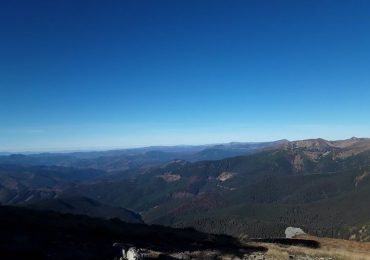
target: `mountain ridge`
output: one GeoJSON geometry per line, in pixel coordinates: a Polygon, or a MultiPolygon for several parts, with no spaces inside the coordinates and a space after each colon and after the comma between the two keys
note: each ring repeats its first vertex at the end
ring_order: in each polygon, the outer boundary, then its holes
{"type": "MultiPolygon", "coordinates": [[[[87,185],[80,186],[78,191],[72,189],[68,192],[74,192],[95,198],[99,197],[102,201],[131,208],[142,213],[145,222],[185,227],[194,226],[208,232],[227,232],[236,236],[235,232],[245,232],[253,235],[262,234],[267,235],[281,233],[285,226],[290,225],[292,212],[296,217],[295,225],[301,225],[314,234],[344,237],[348,238],[349,232],[347,227],[364,221],[370,212],[364,211],[353,217],[344,213],[338,206],[343,198],[357,197],[365,193],[370,182],[366,172],[370,170],[369,139],[344,140],[337,142],[316,139],[293,142],[246,155],[212,161],[203,161],[192,163],[171,165],[170,167],[154,168],[145,173],[130,180],[114,183],[99,183],[93,186],[87,185]],[[332,214],[338,214],[337,223],[332,228],[324,227],[336,218],[332,214]],[[276,216],[277,220],[266,218],[264,214],[276,216]],[[117,187],[124,188],[128,193],[119,192],[117,187]],[[240,228],[234,228],[226,223],[233,223],[240,228]],[[343,152],[349,153],[349,156],[339,156],[343,152]],[[253,214],[248,213],[248,208],[253,209],[253,214]],[[266,231],[256,231],[255,226],[266,231]],[[328,209],[334,212],[326,216],[328,209]],[[207,217],[207,221],[199,222],[207,217]],[[227,224],[228,228],[220,228],[227,224]],[[212,228],[209,223],[214,223],[212,228]]],[[[363,200],[355,200],[348,208],[362,205],[363,200]]]]}
{"type": "MultiPolygon", "coordinates": [[[[363,209],[368,201],[370,186],[370,140],[365,138],[352,138],[347,140],[331,141],[320,139],[313,139],[279,143],[275,145],[262,148],[246,154],[222,159],[191,162],[177,159],[148,167],[131,169],[122,173],[108,174],[104,173],[96,179],[81,181],[66,186],[51,198],[53,199],[66,196],[88,198],[113,208],[126,208],[140,213],[146,223],[168,225],[178,227],[195,227],[202,231],[235,235],[242,233],[254,236],[258,234],[267,237],[281,233],[285,227],[293,225],[300,226],[312,234],[350,239],[352,230],[355,226],[368,223],[369,210],[363,209]],[[348,214],[346,209],[353,213],[355,209],[357,214],[348,214]]],[[[36,200],[43,200],[41,196],[36,200]]]]}

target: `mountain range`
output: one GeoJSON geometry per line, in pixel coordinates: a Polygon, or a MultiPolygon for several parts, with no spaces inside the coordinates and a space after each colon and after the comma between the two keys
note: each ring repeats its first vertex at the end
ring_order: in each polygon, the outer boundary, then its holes
{"type": "Polygon", "coordinates": [[[0,164],[14,164],[28,166],[34,165],[55,166],[59,166],[79,168],[89,168],[103,170],[111,172],[150,166],[155,166],[171,160],[180,159],[191,161],[212,160],[235,156],[248,153],[276,144],[286,142],[284,140],[274,142],[246,143],[236,142],[224,144],[189,146],[157,146],[138,148],[102,151],[62,153],[43,153],[21,154],[10,154],[4,153],[2,157],[0,153],[0,164]]]}
{"type": "MultiPolygon", "coordinates": [[[[290,142],[286,140],[259,144],[248,144],[234,143],[188,152],[175,152],[177,156],[157,161],[140,159],[141,163],[123,170],[113,171],[97,167],[86,167],[62,166],[57,162],[51,160],[48,165],[34,166],[34,158],[46,160],[43,156],[26,155],[19,161],[13,161],[13,155],[2,157],[0,197],[2,204],[23,206],[40,210],[48,210],[106,218],[115,217],[128,221],[179,227],[193,227],[204,232],[227,234],[236,236],[267,237],[282,235],[286,226],[299,226],[309,233],[315,235],[366,241],[370,240],[370,208],[368,207],[370,195],[370,139],[360,138],[352,138],[347,140],[329,141],[322,139],[315,139],[290,142]],[[201,154],[213,155],[212,159],[203,160],[201,154]]],[[[144,158],[149,155],[153,158],[168,151],[145,150],[135,155],[144,158]]],[[[89,158],[91,162],[102,159],[100,156],[89,158]]],[[[102,157],[107,161],[115,156],[102,157]]]]}

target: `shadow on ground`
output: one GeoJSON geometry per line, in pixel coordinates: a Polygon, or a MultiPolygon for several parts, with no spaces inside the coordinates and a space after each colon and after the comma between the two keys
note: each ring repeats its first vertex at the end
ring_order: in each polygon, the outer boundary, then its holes
{"type": "Polygon", "coordinates": [[[146,248],[154,251],[167,252],[214,250],[227,254],[241,255],[251,252],[264,252],[268,250],[264,247],[241,244],[238,239],[224,235],[213,235],[200,232],[190,228],[184,229],[177,229],[155,225],[133,224],[126,223],[117,219],[109,220],[98,219],[80,215],[62,214],[54,212],[44,212],[15,207],[1,206],[0,211],[0,259],[112,259],[119,254],[118,249],[111,246],[115,242],[128,243],[140,248],[146,248]]]}

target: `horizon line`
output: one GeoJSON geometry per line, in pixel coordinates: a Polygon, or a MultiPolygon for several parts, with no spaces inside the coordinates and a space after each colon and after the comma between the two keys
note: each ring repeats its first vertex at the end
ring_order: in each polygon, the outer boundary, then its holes
{"type": "Polygon", "coordinates": [[[188,144],[172,144],[140,145],[135,145],[126,147],[122,146],[97,147],[69,149],[70,148],[62,149],[55,148],[37,149],[22,149],[11,151],[12,150],[4,151],[0,151],[0,156],[3,156],[19,154],[44,154],[51,153],[49,154],[68,153],[81,153],[94,152],[115,151],[122,150],[139,149],[161,147],[184,147],[205,146],[220,145],[224,144],[241,143],[263,143],[285,141],[292,142],[297,141],[322,139],[328,141],[337,141],[355,139],[369,139],[369,137],[359,137],[351,136],[353,137],[342,139],[337,139],[321,138],[319,137],[315,138],[311,138],[295,139],[291,140],[287,138],[278,139],[274,140],[256,141],[238,141],[220,142],[210,143],[188,144]]]}

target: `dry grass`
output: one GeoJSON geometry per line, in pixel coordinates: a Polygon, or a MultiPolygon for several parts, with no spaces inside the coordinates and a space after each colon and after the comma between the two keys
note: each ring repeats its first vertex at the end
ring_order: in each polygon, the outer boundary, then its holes
{"type": "Polygon", "coordinates": [[[304,235],[296,238],[315,240],[320,242],[321,246],[319,249],[315,249],[297,246],[284,246],[275,244],[263,243],[258,243],[258,245],[264,246],[268,248],[268,252],[266,254],[266,259],[281,260],[285,260],[289,258],[289,255],[302,256],[309,256],[318,259],[321,257],[334,259],[337,260],[370,260],[370,243],[365,243],[346,240],[313,237],[313,236],[304,235]]]}
{"type": "Polygon", "coordinates": [[[337,239],[325,238],[321,238],[305,235],[299,238],[306,239],[311,239],[319,241],[321,245],[321,250],[322,250],[338,254],[339,256],[343,256],[345,260],[346,259],[365,260],[370,260],[370,243],[366,242],[359,242],[347,240],[337,239]]]}

